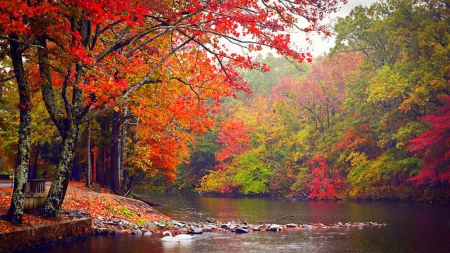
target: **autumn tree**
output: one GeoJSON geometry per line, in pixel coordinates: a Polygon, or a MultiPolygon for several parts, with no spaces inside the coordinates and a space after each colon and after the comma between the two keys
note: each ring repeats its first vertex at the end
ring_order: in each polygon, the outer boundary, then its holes
{"type": "Polygon", "coordinates": [[[218,143],[218,151],[215,156],[216,164],[215,168],[208,168],[210,169],[209,173],[202,178],[200,187],[198,189],[201,191],[212,191],[224,193],[231,193],[238,190],[239,186],[234,180],[234,178],[238,172],[237,166],[238,160],[245,153],[250,150],[250,137],[251,129],[248,124],[239,119],[225,119],[219,123],[216,142],[218,143]]]}
{"type": "Polygon", "coordinates": [[[317,157],[308,161],[310,172],[312,175],[312,179],[307,183],[307,187],[309,191],[308,197],[312,199],[337,199],[341,198],[342,194],[345,189],[345,182],[343,178],[339,175],[338,169],[334,168],[333,169],[329,168],[324,158],[320,157],[317,157]]]}
{"type": "Polygon", "coordinates": [[[448,50],[448,43],[442,38],[449,34],[448,5],[442,1],[398,0],[391,0],[373,4],[369,7],[356,7],[346,18],[339,18],[334,28],[337,33],[337,41],[334,51],[355,51],[365,53],[365,70],[371,72],[372,76],[367,78],[367,99],[374,107],[376,115],[372,123],[373,128],[380,137],[379,144],[382,148],[394,147],[398,142],[396,136],[403,126],[414,123],[417,119],[440,106],[436,96],[443,92],[448,93],[448,57],[444,56],[448,50]]]}
{"type": "Polygon", "coordinates": [[[25,189],[30,155],[31,129],[31,110],[30,89],[26,77],[23,56],[23,52],[20,43],[16,40],[20,37],[15,33],[9,34],[10,54],[18,89],[17,90],[19,94],[19,103],[18,105],[20,113],[20,119],[17,158],[17,168],[15,174],[14,189],[11,201],[11,207],[5,217],[14,224],[20,224],[22,221],[23,205],[25,198],[25,189]]]}
{"type": "Polygon", "coordinates": [[[302,116],[313,122],[315,128],[322,133],[329,129],[333,122],[333,116],[341,114],[341,105],[345,98],[345,79],[348,78],[345,74],[350,75],[351,72],[357,70],[362,59],[356,54],[340,54],[330,59],[324,58],[313,64],[311,71],[307,77],[294,80],[288,77],[284,79],[276,86],[271,90],[275,95],[286,98],[290,102],[294,103],[302,112],[302,116]]]}
{"type": "MultiPolygon", "coordinates": [[[[0,17],[1,39],[10,41],[11,57],[17,57],[18,65],[14,65],[18,85],[22,85],[27,76],[20,62],[23,50],[30,50],[29,58],[39,66],[38,70],[39,82],[47,109],[62,138],[61,157],[53,183],[41,212],[47,216],[57,216],[66,192],[81,122],[105,112],[124,102],[129,95],[144,84],[153,83],[158,79],[157,72],[161,69],[170,69],[166,59],[177,58],[178,51],[194,49],[208,52],[210,66],[225,74],[224,82],[238,90],[246,88],[232,67],[253,68],[252,58],[228,51],[228,43],[234,44],[244,49],[259,50],[266,46],[299,61],[309,57],[307,53],[295,50],[290,43],[290,35],[284,32],[291,27],[306,33],[312,32],[329,33],[318,22],[330,12],[335,11],[340,1],[333,0],[310,4],[280,0],[272,2],[240,1],[192,1],[186,2],[160,1],[148,2],[119,0],[94,2],[88,1],[52,1],[20,1],[2,2],[0,17]],[[140,73],[131,77],[125,75],[129,70],[140,68],[140,73]],[[302,19],[305,26],[300,26],[302,19]]],[[[19,184],[14,195],[18,206],[22,205],[19,197],[26,178],[23,174],[27,169],[18,166],[19,184]]],[[[29,105],[26,98],[20,102],[23,108],[24,121],[20,131],[27,129],[29,105]]],[[[21,210],[13,206],[16,220],[20,220],[21,210]]],[[[28,136],[23,141],[26,161],[28,136]]],[[[218,91],[216,98],[221,97],[218,91]]]]}
{"type": "Polygon", "coordinates": [[[420,119],[430,124],[430,129],[424,132],[417,137],[410,140],[408,147],[409,150],[422,159],[420,170],[416,175],[411,178],[418,185],[429,184],[427,185],[435,186],[440,184],[445,185],[449,185],[450,181],[450,126],[448,123],[450,119],[450,96],[441,96],[441,99],[444,104],[439,110],[420,119]]]}

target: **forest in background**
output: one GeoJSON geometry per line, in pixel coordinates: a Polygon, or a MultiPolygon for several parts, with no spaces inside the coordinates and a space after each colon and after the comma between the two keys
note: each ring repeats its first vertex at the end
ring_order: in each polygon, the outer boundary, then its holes
{"type": "MultiPolygon", "coordinates": [[[[444,1],[419,1],[387,0],[368,7],[356,7],[347,17],[338,19],[333,28],[336,36],[336,46],[328,55],[315,58],[312,62],[295,65],[290,60],[269,54],[259,58],[261,71],[270,66],[271,72],[242,70],[241,75],[249,82],[252,92],[246,86],[225,87],[220,81],[222,77],[209,68],[206,55],[186,53],[183,68],[177,69],[178,61],[168,62],[172,73],[184,75],[184,79],[162,72],[131,96],[128,103],[85,123],[81,126],[75,161],[71,174],[72,180],[83,180],[91,171],[92,181],[113,189],[118,193],[127,194],[136,186],[233,194],[263,194],[314,199],[360,199],[441,200],[449,198],[450,190],[450,58],[450,5],[444,1]],[[200,85],[207,82],[213,88],[195,92],[197,87],[187,85],[186,79],[200,85]],[[111,161],[118,158],[118,164],[111,161]]],[[[48,115],[40,94],[35,86],[31,91],[33,104],[32,139],[29,178],[51,178],[56,171],[61,137],[48,115]]],[[[17,103],[19,95],[13,82],[2,80],[0,99],[0,168],[2,174],[12,174],[16,163],[19,116],[17,103]]],[[[90,86],[83,89],[98,95],[112,86],[90,86]]],[[[128,75],[141,75],[142,69],[133,68],[128,75]]],[[[122,93],[123,86],[110,91],[111,96],[122,93]]],[[[102,103],[108,103],[109,97],[97,98],[102,103]]],[[[0,56],[3,60],[7,51],[0,51],[0,56]]],[[[107,62],[105,69],[112,65],[118,62],[107,62]]],[[[122,68],[128,68],[124,60],[122,68]]]]}
{"type": "Polygon", "coordinates": [[[313,62],[297,68],[284,58],[268,55],[264,60],[272,70],[267,74],[254,70],[241,72],[251,85],[253,94],[225,102],[224,110],[218,117],[217,134],[210,134],[200,138],[200,144],[196,146],[188,164],[181,166],[178,186],[205,192],[277,195],[313,199],[427,200],[447,200],[450,196],[450,45],[450,4],[440,1],[381,1],[369,7],[355,7],[347,17],[338,19],[334,26],[336,45],[328,55],[315,58],[313,62]]]}

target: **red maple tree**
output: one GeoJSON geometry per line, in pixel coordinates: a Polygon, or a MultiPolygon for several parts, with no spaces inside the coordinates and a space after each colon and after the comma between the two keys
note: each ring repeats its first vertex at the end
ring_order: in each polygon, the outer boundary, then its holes
{"type": "Polygon", "coordinates": [[[424,121],[427,122],[431,125],[430,129],[424,132],[419,136],[411,140],[408,149],[416,154],[415,155],[422,158],[422,164],[420,173],[409,180],[415,181],[417,185],[428,183],[434,185],[439,182],[450,184],[450,96],[445,95],[440,97],[440,98],[444,105],[435,112],[420,118],[424,121]]]}
{"type": "Polygon", "coordinates": [[[235,119],[222,120],[219,130],[217,142],[220,144],[221,149],[216,155],[216,159],[219,163],[218,168],[222,167],[224,163],[229,163],[231,159],[235,156],[239,155],[250,149],[249,143],[250,139],[251,128],[241,120],[235,119]]]}
{"type": "Polygon", "coordinates": [[[317,157],[313,159],[308,161],[308,163],[310,166],[310,172],[313,176],[311,181],[307,183],[307,187],[310,192],[308,197],[311,199],[338,199],[340,190],[345,187],[345,181],[339,174],[337,169],[329,169],[324,158],[320,157],[317,157]]]}

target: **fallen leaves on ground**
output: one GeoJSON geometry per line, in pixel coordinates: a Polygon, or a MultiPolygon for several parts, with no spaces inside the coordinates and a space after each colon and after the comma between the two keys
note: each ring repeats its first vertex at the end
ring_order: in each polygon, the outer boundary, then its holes
{"type": "MultiPolygon", "coordinates": [[[[62,210],[82,210],[90,213],[92,217],[102,216],[105,218],[111,218],[113,217],[126,219],[131,222],[138,223],[144,221],[149,221],[168,220],[169,218],[141,201],[127,198],[108,193],[107,189],[96,187],[97,191],[84,187],[84,182],[70,182],[64,202],[62,206],[62,210]]],[[[23,224],[16,226],[11,225],[11,223],[0,219],[0,233],[17,231],[26,229],[33,226],[57,224],[62,219],[45,219],[26,212],[23,216],[23,224]]],[[[0,216],[6,214],[9,208],[11,199],[12,192],[12,188],[0,188],[0,216]]]]}

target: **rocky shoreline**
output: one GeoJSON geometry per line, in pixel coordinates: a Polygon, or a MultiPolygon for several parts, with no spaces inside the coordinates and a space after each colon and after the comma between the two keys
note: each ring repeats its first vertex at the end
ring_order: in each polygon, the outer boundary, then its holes
{"type": "MultiPolygon", "coordinates": [[[[334,224],[327,225],[320,223],[288,223],[284,224],[260,222],[256,224],[251,224],[239,221],[229,221],[224,223],[213,218],[208,218],[203,222],[185,222],[173,220],[149,221],[135,223],[123,218],[116,217],[108,218],[102,216],[92,217],[92,232],[96,235],[120,235],[125,234],[149,236],[156,234],[160,234],[165,231],[169,231],[173,234],[201,234],[205,232],[223,232],[246,233],[259,231],[278,232],[289,230],[324,229],[345,229],[369,227],[377,227],[386,226],[386,223],[366,222],[345,222],[337,222],[334,224]]],[[[63,212],[61,216],[66,216],[70,219],[78,219],[91,217],[89,213],[82,211],[73,210],[63,212]]]]}
{"type": "MultiPolygon", "coordinates": [[[[80,187],[72,186],[67,195],[59,218],[49,220],[41,218],[30,213],[23,216],[26,221],[23,225],[15,227],[10,225],[6,222],[0,221],[4,228],[0,233],[3,240],[0,240],[0,252],[15,252],[72,240],[83,236],[112,235],[126,235],[163,237],[162,233],[169,230],[173,235],[184,234],[200,234],[210,232],[250,233],[258,231],[277,232],[289,230],[324,229],[346,229],[368,227],[378,227],[387,225],[374,222],[363,222],[349,223],[338,222],[329,225],[308,223],[303,223],[294,216],[289,215],[277,220],[259,222],[252,224],[240,221],[220,221],[213,218],[208,218],[203,221],[189,222],[173,220],[153,208],[149,204],[137,199],[131,199],[107,193],[101,193],[80,187]],[[295,218],[297,223],[280,223],[284,218],[295,218]],[[5,244],[7,240],[11,244],[5,244]],[[19,237],[23,239],[15,240],[19,237]]],[[[10,202],[11,189],[4,189],[0,194],[0,201],[5,204],[10,202]]],[[[1,211],[6,212],[6,204],[1,211]]]]}

